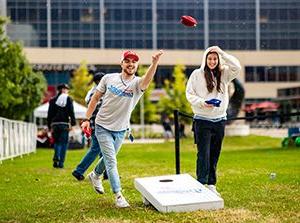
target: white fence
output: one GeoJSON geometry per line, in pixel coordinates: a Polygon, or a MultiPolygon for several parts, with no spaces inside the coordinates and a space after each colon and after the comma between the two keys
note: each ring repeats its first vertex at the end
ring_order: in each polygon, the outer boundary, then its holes
{"type": "Polygon", "coordinates": [[[28,123],[20,121],[16,121],[3,118],[0,117],[0,164],[3,160],[24,155],[36,151],[36,142],[37,128],[34,123],[28,123]]]}

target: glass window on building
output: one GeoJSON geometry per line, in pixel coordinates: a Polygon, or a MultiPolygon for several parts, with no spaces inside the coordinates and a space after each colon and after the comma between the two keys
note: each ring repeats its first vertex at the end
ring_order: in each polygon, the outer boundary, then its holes
{"type": "Polygon", "coordinates": [[[203,0],[187,0],[183,1],[177,0],[166,0],[162,1],[157,1],[157,47],[167,49],[204,49],[204,22],[203,24],[204,17],[203,0]],[[180,23],[180,19],[182,15],[188,15],[192,16],[200,23],[195,27],[185,27],[180,23]]]}
{"type": "Polygon", "coordinates": [[[148,49],[152,48],[152,1],[148,0],[141,0],[137,2],[136,0],[128,0],[125,2],[121,0],[112,0],[104,2],[105,6],[105,48],[141,48],[148,49]]]}
{"type": "Polygon", "coordinates": [[[16,41],[20,41],[26,46],[34,46],[47,47],[47,31],[44,27],[47,25],[46,4],[47,0],[7,0],[7,16],[10,17],[11,21],[7,26],[7,33],[11,40],[16,41]]]}
{"type": "Polygon", "coordinates": [[[276,82],[277,80],[277,74],[276,67],[266,67],[267,75],[267,81],[270,82],[276,82]]]}
{"type": "Polygon", "coordinates": [[[288,80],[288,72],[287,67],[283,66],[282,66],[278,68],[279,81],[282,82],[287,82],[288,80]]]}
{"type": "Polygon", "coordinates": [[[51,36],[52,38],[52,47],[61,47],[84,48],[98,48],[100,45],[100,26],[99,17],[100,1],[96,0],[83,1],[81,0],[51,0],[51,12],[52,26],[51,24],[52,32],[51,36]]]}
{"type": "Polygon", "coordinates": [[[234,0],[230,1],[218,0],[213,1],[209,1],[209,45],[217,45],[224,49],[243,50],[254,50],[256,41],[255,18],[255,1],[251,0],[234,0]]]}
{"type": "Polygon", "coordinates": [[[245,81],[248,82],[254,82],[255,80],[254,68],[252,67],[245,67],[245,81]]]}
{"type": "Polygon", "coordinates": [[[246,67],[245,70],[245,81],[248,82],[291,82],[300,81],[300,67],[298,66],[274,66],[268,67],[270,66],[264,67],[260,66],[258,67],[253,66],[255,67],[250,66],[252,67],[246,67]]]}
{"type": "Polygon", "coordinates": [[[299,50],[300,48],[300,38],[299,40],[300,32],[300,12],[299,14],[300,6],[300,1],[290,0],[278,0],[274,1],[268,0],[260,0],[260,24],[261,42],[260,49],[269,49],[278,50],[282,49],[299,50]]]}
{"type": "Polygon", "coordinates": [[[292,67],[289,67],[289,81],[300,81],[300,71],[299,67],[294,66],[290,66],[292,67]]]}
{"type": "Polygon", "coordinates": [[[266,76],[265,67],[259,66],[257,67],[256,68],[256,80],[259,82],[265,82],[266,80],[266,76]]]}
{"type": "Polygon", "coordinates": [[[121,71],[121,67],[118,65],[95,65],[97,71],[99,71],[103,72],[107,74],[108,73],[119,73],[121,71]]]}
{"type": "MultiPolygon", "coordinates": [[[[90,7],[89,8],[85,8],[81,10],[80,17],[80,22],[85,23],[90,23],[96,19],[95,17],[96,14],[97,16],[96,12],[94,16],[94,14],[93,10],[94,12],[94,9],[90,7]]],[[[98,10],[98,15],[99,15],[99,11],[98,10]]],[[[99,16],[98,17],[97,19],[99,19],[99,16]]]]}
{"type": "Polygon", "coordinates": [[[68,71],[43,71],[45,77],[47,81],[48,85],[57,85],[61,83],[69,83],[70,79],[70,72],[68,71]]]}
{"type": "MultiPolygon", "coordinates": [[[[208,45],[217,45],[226,50],[256,50],[256,41],[260,41],[260,50],[300,50],[300,0],[259,0],[259,21],[260,39],[256,40],[256,0],[220,0],[208,1],[208,21],[204,20],[204,0],[156,0],[156,12],[151,11],[153,0],[102,0],[51,0],[51,46],[56,47],[77,47],[99,48],[103,42],[105,48],[130,48],[149,49],[153,47],[169,49],[204,49],[204,24],[207,22],[208,27],[208,45]],[[181,15],[191,15],[199,21],[197,27],[186,27],[179,23],[181,15]],[[100,13],[104,13],[105,31],[101,34],[100,13]],[[153,12],[157,14],[157,25],[152,22],[153,12]],[[101,12],[100,5],[104,1],[104,8],[101,12]],[[153,32],[153,27],[157,28],[157,33],[153,32]],[[100,40],[103,33],[105,40],[100,40]]],[[[12,40],[21,40],[26,47],[46,47],[48,42],[47,35],[47,0],[7,0],[7,14],[13,22],[7,26],[7,32],[12,40]]]]}

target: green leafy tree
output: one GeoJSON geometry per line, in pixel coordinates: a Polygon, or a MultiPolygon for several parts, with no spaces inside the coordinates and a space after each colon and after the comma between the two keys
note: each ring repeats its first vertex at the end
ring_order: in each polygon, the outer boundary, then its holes
{"type": "MultiPolygon", "coordinates": [[[[173,118],[173,110],[178,109],[183,112],[191,114],[191,109],[190,105],[186,98],[185,94],[187,78],[184,72],[186,68],[182,65],[175,65],[173,73],[174,81],[166,80],[165,81],[163,89],[165,90],[166,94],[167,95],[161,96],[160,100],[158,104],[159,112],[168,116],[169,117],[173,118]]],[[[191,121],[188,119],[184,119],[185,122],[189,123],[191,121]]]]}
{"type": "Polygon", "coordinates": [[[42,73],[33,71],[29,63],[23,53],[22,47],[20,43],[13,42],[9,40],[4,31],[4,27],[8,21],[8,19],[0,16],[0,84],[1,88],[0,95],[0,116],[13,119],[23,120],[28,117],[39,104],[40,103],[46,89],[46,81],[42,73]]]}
{"type": "Polygon", "coordinates": [[[77,102],[85,106],[86,106],[85,97],[87,93],[90,89],[92,85],[91,81],[93,77],[89,74],[86,62],[84,61],[82,61],[78,69],[77,69],[73,72],[73,76],[71,80],[71,88],[69,92],[70,96],[77,102]]]}
{"type": "MultiPolygon", "coordinates": [[[[159,117],[157,113],[157,109],[155,104],[154,104],[150,101],[150,97],[152,92],[155,87],[155,85],[154,81],[152,81],[142,97],[143,97],[144,105],[144,120],[146,124],[157,122],[159,119],[159,117]]],[[[139,102],[132,113],[131,120],[132,123],[140,123],[140,112],[142,99],[139,102]]],[[[138,72],[139,76],[143,76],[146,72],[148,68],[144,66],[139,66],[138,72]]]]}

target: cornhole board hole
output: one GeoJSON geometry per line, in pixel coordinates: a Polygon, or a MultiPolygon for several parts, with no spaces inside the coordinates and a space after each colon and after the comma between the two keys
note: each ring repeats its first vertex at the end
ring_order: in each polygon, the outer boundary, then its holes
{"type": "Polygon", "coordinates": [[[214,210],[224,208],[224,200],[212,192],[194,178],[188,174],[181,174],[177,175],[170,175],[140,178],[136,178],[134,181],[135,188],[142,194],[143,201],[146,206],[148,202],[154,206],[158,211],[163,212],[186,212],[200,210],[214,210]]]}

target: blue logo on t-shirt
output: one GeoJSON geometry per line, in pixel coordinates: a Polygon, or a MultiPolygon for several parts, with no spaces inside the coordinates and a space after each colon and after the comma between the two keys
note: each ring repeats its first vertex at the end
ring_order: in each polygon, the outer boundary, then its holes
{"type": "Polygon", "coordinates": [[[108,88],[108,91],[109,89],[112,93],[121,97],[128,97],[132,98],[133,96],[133,91],[130,89],[125,89],[124,91],[112,85],[111,84],[108,88]]]}

